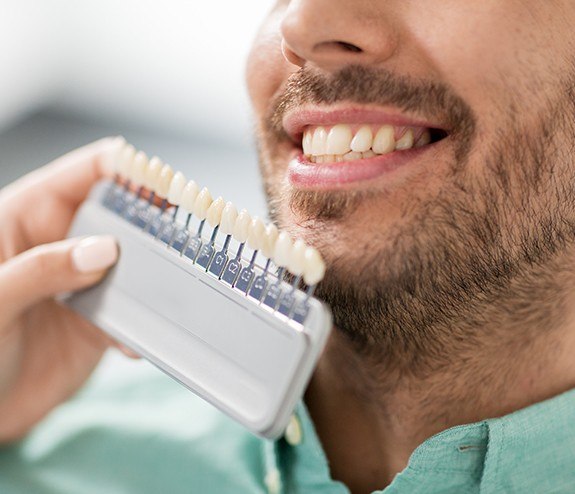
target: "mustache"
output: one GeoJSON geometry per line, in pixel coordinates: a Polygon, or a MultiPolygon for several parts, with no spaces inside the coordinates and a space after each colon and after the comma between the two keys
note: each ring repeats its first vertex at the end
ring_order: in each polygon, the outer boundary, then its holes
{"type": "Polygon", "coordinates": [[[410,77],[395,74],[385,69],[368,67],[361,65],[349,65],[334,73],[330,74],[305,66],[290,76],[282,92],[274,99],[267,117],[267,128],[278,140],[287,137],[282,125],[285,114],[295,108],[306,104],[327,105],[343,102],[384,106],[394,106],[406,112],[413,112],[424,118],[441,122],[448,134],[465,135],[469,141],[476,128],[476,119],[470,106],[448,86],[440,83],[414,79],[410,77]]]}

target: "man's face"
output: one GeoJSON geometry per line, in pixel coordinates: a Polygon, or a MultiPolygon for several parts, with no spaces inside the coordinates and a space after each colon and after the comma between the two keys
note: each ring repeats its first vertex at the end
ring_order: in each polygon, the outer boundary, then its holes
{"type": "Polygon", "coordinates": [[[469,336],[494,307],[522,303],[521,293],[530,285],[534,297],[541,268],[548,269],[573,239],[575,210],[573,149],[575,112],[575,4],[569,0],[538,1],[500,0],[442,0],[436,3],[423,0],[288,0],[277,2],[265,22],[254,45],[248,65],[248,84],[257,119],[262,172],[272,215],[281,227],[317,246],[327,259],[328,273],[319,293],[333,306],[336,325],[360,345],[391,353],[401,340],[404,355],[432,341],[444,343],[454,335],[469,336]],[[359,149],[348,156],[350,146],[359,149]],[[328,136],[324,143],[321,127],[328,136]]]}

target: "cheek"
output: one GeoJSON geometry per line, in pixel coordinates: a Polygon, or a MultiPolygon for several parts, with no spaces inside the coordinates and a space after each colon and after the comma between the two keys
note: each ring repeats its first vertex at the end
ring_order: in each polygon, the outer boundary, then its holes
{"type": "Polygon", "coordinates": [[[272,13],[268,18],[258,33],[251,50],[247,61],[246,76],[247,86],[254,110],[258,119],[265,113],[269,106],[271,100],[290,73],[289,65],[285,60],[281,52],[281,40],[279,28],[281,17],[276,13],[272,13]]]}

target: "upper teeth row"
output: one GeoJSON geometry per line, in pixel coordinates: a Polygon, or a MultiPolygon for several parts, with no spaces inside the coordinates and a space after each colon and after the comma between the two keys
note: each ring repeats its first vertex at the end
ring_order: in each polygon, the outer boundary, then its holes
{"type": "Polygon", "coordinates": [[[302,141],[303,153],[307,156],[344,156],[350,153],[355,153],[350,159],[359,159],[363,156],[357,154],[371,152],[377,154],[385,154],[397,150],[404,150],[424,145],[430,143],[430,134],[428,130],[418,131],[407,127],[396,140],[397,131],[395,127],[386,124],[374,130],[371,125],[360,126],[354,136],[351,125],[339,124],[327,129],[323,127],[309,128],[304,131],[302,141]]]}
{"type": "Polygon", "coordinates": [[[159,197],[195,216],[200,220],[205,220],[213,227],[219,226],[219,230],[224,234],[233,236],[239,243],[246,243],[254,250],[261,251],[264,256],[271,258],[278,267],[284,267],[296,276],[302,276],[307,285],[315,285],[324,277],[325,265],[320,254],[315,248],[308,246],[301,240],[292,240],[287,232],[280,232],[273,223],[265,224],[259,217],[252,217],[245,208],[239,212],[231,202],[225,202],[221,196],[214,200],[206,187],[200,189],[194,180],[187,180],[183,173],[174,171],[170,165],[163,163],[157,156],[150,159],[141,151],[137,151],[132,145],[122,142],[118,147],[115,159],[117,175],[137,188],[143,187],[153,192],[159,197]]]}

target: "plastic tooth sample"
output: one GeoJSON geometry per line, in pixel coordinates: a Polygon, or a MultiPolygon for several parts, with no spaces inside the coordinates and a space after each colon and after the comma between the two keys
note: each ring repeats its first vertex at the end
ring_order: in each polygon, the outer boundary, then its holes
{"type": "Polygon", "coordinates": [[[208,210],[213,201],[212,197],[208,189],[205,186],[198,194],[194,203],[193,213],[198,219],[202,221],[206,219],[207,213],[208,210]]]}
{"type": "Polygon", "coordinates": [[[157,182],[162,169],[163,165],[162,161],[157,157],[153,157],[150,161],[145,174],[144,186],[150,191],[155,192],[157,186],[157,182]]]}
{"type": "Polygon", "coordinates": [[[261,249],[262,254],[269,259],[273,258],[275,249],[275,245],[278,238],[279,232],[276,226],[272,222],[266,226],[263,238],[261,249]]]}
{"type": "Polygon", "coordinates": [[[225,207],[225,203],[224,199],[220,196],[215,200],[211,203],[206,213],[206,219],[209,225],[214,228],[220,225],[222,217],[222,213],[225,207]]]}
{"type": "Polygon", "coordinates": [[[206,220],[213,229],[209,242],[205,243],[201,249],[196,260],[196,264],[197,264],[208,270],[215,254],[215,242],[222,216],[222,213],[225,206],[225,203],[222,197],[219,197],[212,202],[207,211],[206,216],[206,220]]]}
{"type": "Polygon", "coordinates": [[[314,247],[307,247],[304,256],[304,268],[303,277],[306,284],[311,287],[316,285],[323,279],[325,272],[325,264],[319,252],[314,247]]]}
{"type": "Polygon", "coordinates": [[[199,188],[195,181],[191,180],[186,183],[186,184],[183,190],[180,204],[183,209],[190,214],[194,214],[195,204],[196,200],[199,194],[199,188]]]}
{"type": "Polygon", "coordinates": [[[282,296],[281,284],[286,268],[291,261],[293,248],[293,244],[292,240],[287,232],[280,232],[275,243],[275,245],[272,258],[275,264],[280,268],[278,272],[277,279],[274,283],[269,286],[262,303],[275,310],[277,308],[282,296]]]}
{"type": "Polygon", "coordinates": [[[281,313],[291,318],[292,313],[296,302],[296,297],[295,293],[299,284],[304,270],[306,245],[300,238],[293,243],[287,266],[288,271],[292,273],[295,277],[292,284],[291,289],[281,295],[277,310],[281,313]]]}
{"type": "Polygon", "coordinates": [[[166,163],[162,168],[159,175],[158,179],[156,183],[156,190],[155,188],[156,195],[162,199],[167,199],[170,187],[174,174],[174,172],[171,166],[166,163]]]}
{"type": "Polygon", "coordinates": [[[125,180],[130,180],[131,171],[136,153],[135,149],[132,145],[128,144],[124,148],[120,154],[120,157],[118,167],[118,173],[121,178],[125,180]]]}
{"type": "Polygon", "coordinates": [[[265,293],[268,285],[268,281],[267,277],[275,247],[275,245],[278,235],[278,231],[274,224],[270,223],[265,229],[260,242],[260,250],[267,260],[263,273],[255,278],[253,283],[249,291],[249,295],[256,300],[261,300],[265,293]]]}
{"type": "Polygon", "coordinates": [[[289,261],[287,267],[290,272],[297,277],[301,277],[303,275],[305,267],[305,254],[307,247],[305,243],[300,238],[294,242],[289,261]]]}
{"type": "Polygon", "coordinates": [[[186,179],[183,173],[177,172],[173,177],[171,181],[169,189],[167,198],[170,203],[176,206],[180,206],[181,205],[183,193],[186,186],[186,179]]]}
{"type": "Polygon", "coordinates": [[[251,222],[248,234],[247,242],[249,247],[256,251],[260,250],[263,246],[266,226],[260,217],[254,217],[251,222]]]}
{"type": "Polygon", "coordinates": [[[103,154],[100,158],[102,163],[102,167],[106,174],[118,174],[118,168],[120,160],[121,155],[124,149],[127,144],[125,140],[122,136],[116,136],[113,140],[110,146],[110,152],[103,154]]]}
{"type": "Polygon", "coordinates": [[[293,243],[288,233],[286,232],[282,232],[278,235],[273,254],[273,260],[276,265],[280,267],[287,267],[290,263],[292,255],[293,247],[293,243]]]}
{"type": "Polygon", "coordinates": [[[238,213],[236,207],[231,202],[227,202],[223,210],[221,215],[220,232],[226,235],[232,235],[234,231],[235,225],[238,217],[238,213]]]}
{"type": "Polygon", "coordinates": [[[235,239],[242,244],[247,242],[250,231],[250,227],[252,220],[251,216],[246,209],[243,209],[238,215],[236,219],[232,234],[235,239]]]}
{"type": "Polygon", "coordinates": [[[147,168],[149,164],[149,161],[145,153],[139,151],[135,155],[131,172],[131,180],[134,185],[139,188],[144,185],[147,168]]]}

